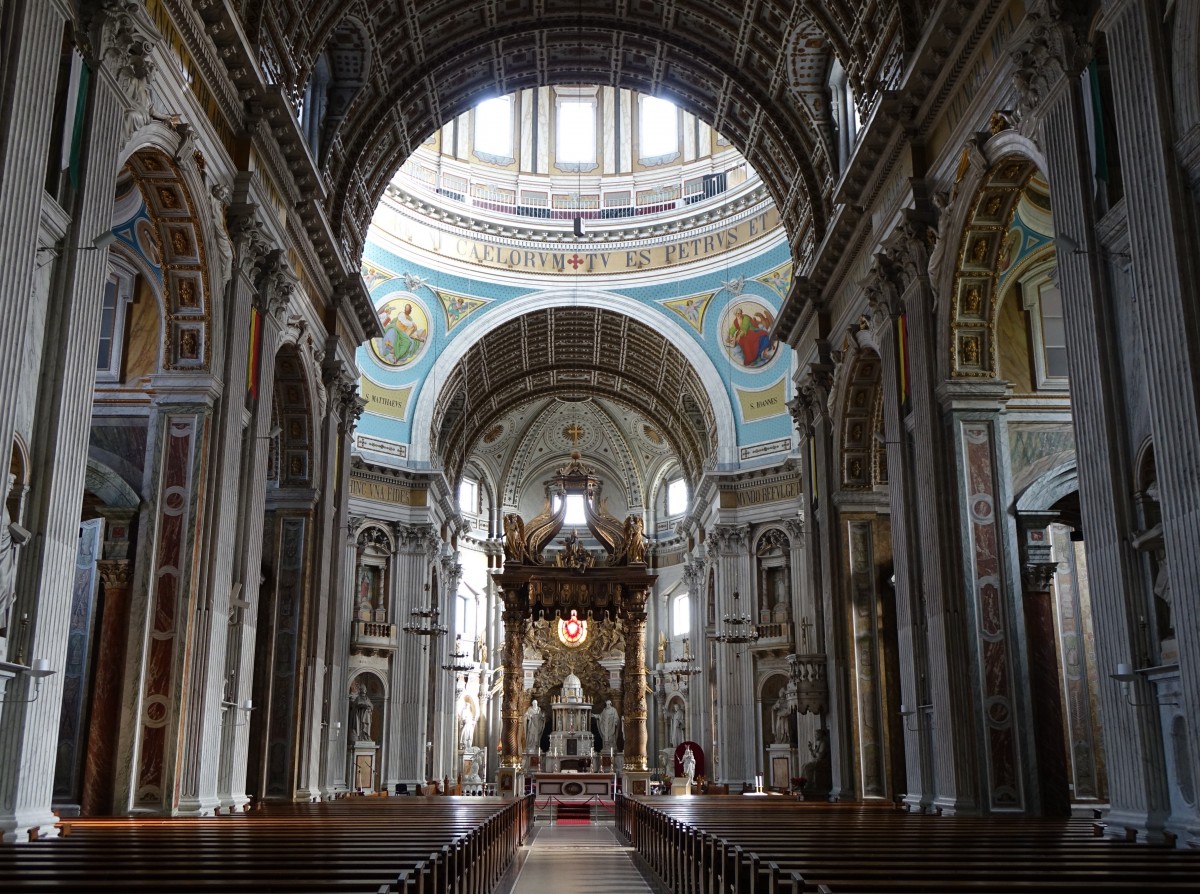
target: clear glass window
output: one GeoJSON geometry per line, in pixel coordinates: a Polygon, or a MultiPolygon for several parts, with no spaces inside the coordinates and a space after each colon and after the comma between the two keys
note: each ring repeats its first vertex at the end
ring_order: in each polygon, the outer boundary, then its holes
{"type": "Polygon", "coordinates": [[[470,514],[478,514],[479,510],[478,493],[478,484],[475,480],[464,478],[460,484],[458,497],[460,510],[470,514]]]}
{"type": "Polygon", "coordinates": [[[688,495],[686,482],[680,478],[669,482],[667,489],[667,515],[672,516],[682,515],[688,510],[688,495]]]}
{"type": "Polygon", "coordinates": [[[511,158],[513,153],[513,130],[512,97],[506,96],[487,100],[481,103],[475,108],[474,124],[474,143],[476,152],[498,157],[511,158]]]}
{"type": "Polygon", "coordinates": [[[677,108],[670,101],[650,96],[641,96],[639,127],[639,158],[643,160],[675,155],[678,151],[679,135],[677,108]]]}
{"type": "Polygon", "coordinates": [[[690,601],[689,594],[685,593],[676,596],[672,603],[672,617],[671,621],[672,635],[676,637],[687,635],[690,630],[690,601]]]}
{"type": "Polygon", "coordinates": [[[596,161],[596,106],[592,101],[562,99],[558,105],[557,138],[557,162],[564,164],[590,164],[596,161]]]}

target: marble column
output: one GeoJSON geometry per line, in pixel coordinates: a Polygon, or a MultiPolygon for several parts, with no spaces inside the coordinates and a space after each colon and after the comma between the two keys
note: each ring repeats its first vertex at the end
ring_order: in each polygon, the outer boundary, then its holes
{"type": "MultiPolygon", "coordinates": [[[[700,673],[687,682],[685,724],[686,738],[702,744],[713,740],[713,728],[708,695],[711,683],[708,656],[709,643],[704,632],[706,628],[705,609],[706,562],[700,557],[685,557],[683,575],[688,589],[690,605],[689,630],[689,644],[700,673]]],[[[711,755],[706,755],[709,761],[706,765],[709,769],[707,775],[711,776],[711,755]]],[[[667,747],[667,740],[664,734],[661,747],[667,747]]],[[[665,713],[666,704],[659,707],[665,713]]]]}
{"type": "MultiPolygon", "coordinates": [[[[1128,453],[1113,434],[1125,431],[1128,412],[1123,400],[1125,374],[1121,365],[1121,335],[1109,322],[1117,318],[1102,251],[1097,243],[1085,105],[1078,78],[1090,57],[1086,18],[1054,10],[1039,2],[1031,12],[1028,30],[1017,36],[1014,54],[1022,132],[1035,136],[1045,153],[1055,230],[1077,241],[1082,250],[1058,253],[1057,269],[1064,308],[1073,423],[1077,443],[1086,446],[1077,456],[1081,513],[1087,554],[1098,667],[1113,670],[1120,663],[1138,665],[1145,650],[1137,626],[1137,612],[1127,596],[1144,588],[1137,557],[1128,540],[1136,516],[1131,497],[1134,479],[1128,453]]],[[[1127,827],[1159,841],[1170,804],[1163,777],[1162,743],[1156,708],[1129,706],[1119,684],[1105,675],[1098,692],[1107,761],[1111,807],[1108,829],[1123,837],[1127,827]]],[[[1143,690],[1136,701],[1153,701],[1143,690]]]]}
{"type": "Polygon", "coordinates": [[[0,208],[4,209],[4,226],[0,231],[0,294],[8,297],[4,314],[0,314],[0,443],[6,463],[13,443],[19,410],[28,400],[21,370],[26,366],[25,339],[36,310],[34,296],[40,294],[34,283],[50,274],[50,264],[39,270],[40,261],[50,252],[37,253],[54,102],[47,101],[46,88],[29,89],[29,85],[53,85],[56,81],[64,25],[73,13],[67,2],[48,2],[12,4],[8,23],[21,38],[9,44],[13,54],[6,62],[7,77],[0,85],[8,99],[3,139],[0,143],[0,208]]]}
{"type": "MultiPolygon", "coordinates": [[[[718,728],[718,779],[735,785],[752,781],[759,771],[755,730],[760,726],[754,687],[754,657],[747,644],[719,643],[716,673],[717,703],[721,716],[718,728]]],[[[716,525],[708,536],[708,548],[716,551],[716,580],[718,632],[725,626],[720,619],[727,615],[754,616],[754,576],[750,552],[750,525],[716,525]]]]}
{"type": "Polygon", "coordinates": [[[1050,685],[1050,681],[1058,682],[1060,675],[1060,662],[1057,647],[1053,582],[1057,562],[1025,562],[1022,568],[1022,577],[1029,680],[1034,681],[1030,691],[1032,721],[1034,728],[1037,789],[1037,803],[1032,805],[1041,815],[1060,816],[1070,815],[1071,794],[1068,783],[1071,777],[1068,766],[1060,685],[1050,685]]]}
{"type": "Polygon", "coordinates": [[[927,648],[928,702],[920,702],[921,689],[916,687],[918,704],[930,704],[927,724],[938,732],[932,736],[933,806],[947,814],[978,812],[978,745],[970,689],[969,612],[953,582],[963,577],[953,547],[960,537],[955,508],[960,502],[953,484],[953,450],[947,436],[947,425],[937,398],[939,361],[936,300],[927,275],[926,257],[920,246],[927,243],[928,226],[910,220],[891,247],[898,300],[904,311],[910,363],[910,411],[905,425],[914,433],[911,457],[913,506],[919,548],[909,554],[918,565],[927,648]]]}
{"type": "Polygon", "coordinates": [[[625,642],[625,664],[623,672],[623,699],[624,769],[632,771],[644,771],[648,769],[647,758],[648,733],[647,722],[645,639],[647,617],[645,606],[649,593],[643,591],[638,593],[627,593],[622,624],[622,630],[625,642]]]}
{"type": "MultiPolygon", "coordinates": [[[[1200,437],[1200,410],[1194,385],[1200,378],[1200,288],[1196,281],[1194,260],[1200,248],[1196,217],[1176,146],[1175,101],[1171,87],[1171,67],[1189,67],[1194,78],[1196,60],[1171,59],[1164,33],[1164,4],[1130,0],[1107,0],[1104,17],[1121,161],[1124,172],[1132,283],[1146,385],[1167,565],[1172,581],[1200,581],[1200,437]]],[[[1200,622],[1200,591],[1194,586],[1174,586],[1171,591],[1179,656],[1179,715],[1184,719],[1186,748],[1174,747],[1175,761],[1190,761],[1190,766],[1177,768],[1178,779],[1200,779],[1200,622]]],[[[1189,814],[1175,819],[1187,823],[1192,845],[1200,844],[1200,812],[1194,805],[1189,814]]]]}
{"type": "MultiPolygon", "coordinates": [[[[5,208],[5,226],[0,237],[0,293],[12,298],[0,324],[0,441],[7,457],[17,408],[32,403],[39,407],[29,441],[34,484],[29,496],[26,525],[37,536],[21,553],[12,617],[29,616],[24,645],[27,659],[46,658],[52,668],[64,668],[87,453],[103,284],[107,275],[108,251],[66,251],[54,261],[52,282],[42,281],[50,291],[34,290],[35,237],[42,194],[49,112],[43,93],[13,88],[17,98],[9,110],[0,181],[0,207],[5,208]],[[35,356],[21,347],[35,307],[51,307],[35,356]]],[[[56,749],[45,747],[57,737],[63,677],[58,673],[42,681],[40,698],[19,708],[10,705],[0,720],[0,828],[4,841],[24,840],[35,827],[43,837],[56,835],[50,806],[56,749]]],[[[89,93],[87,158],[64,239],[68,245],[85,244],[110,227],[115,193],[120,111],[111,73],[99,65],[89,93]]],[[[13,8],[22,38],[7,71],[25,84],[54,84],[64,20],[61,4],[36,3],[13,8]]],[[[9,686],[8,697],[25,698],[20,686],[9,686]]]]}
{"type": "MultiPolygon", "coordinates": [[[[406,783],[411,788],[425,784],[427,744],[432,739],[426,723],[429,693],[426,685],[430,658],[428,637],[401,633],[390,671],[391,713],[385,764],[389,781],[406,783]]],[[[430,598],[424,585],[430,580],[429,545],[436,542],[436,533],[430,525],[395,523],[393,529],[397,544],[390,603],[394,608],[393,618],[399,629],[410,623],[412,610],[429,608],[430,598]]]]}
{"type": "Polygon", "coordinates": [[[919,559],[920,543],[914,507],[912,444],[905,422],[907,408],[903,404],[900,352],[903,329],[899,324],[904,309],[890,272],[880,263],[873,268],[872,282],[867,288],[871,314],[870,338],[882,364],[883,414],[893,560],[900,695],[902,704],[916,712],[914,722],[902,722],[905,757],[904,804],[911,810],[926,812],[933,801],[933,747],[931,726],[921,707],[929,703],[926,631],[919,559]]]}
{"type": "MultiPolygon", "coordinates": [[[[241,489],[243,464],[248,459],[244,445],[244,394],[240,387],[222,388],[213,419],[213,437],[207,448],[208,488],[205,527],[202,531],[200,593],[194,604],[188,648],[190,656],[186,689],[190,694],[181,731],[183,737],[177,811],[186,815],[209,815],[220,808],[219,777],[222,750],[225,745],[221,727],[239,713],[222,704],[229,694],[226,658],[238,524],[237,514],[242,507],[241,489]]],[[[209,296],[214,306],[214,359],[223,355],[223,383],[245,382],[251,347],[245,335],[251,327],[252,302],[232,300],[241,292],[238,281],[232,279],[225,294],[209,296]],[[217,339],[216,323],[223,318],[226,324],[217,339]]],[[[213,226],[225,228],[226,220],[217,220],[213,226]]]]}
{"type": "Polygon", "coordinates": [[[321,710],[316,722],[317,745],[315,751],[319,766],[318,786],[320,798],[327,799],[336,791],[346,789],[343,741],[336,734],[338,721],[345,730],[349,704],[342,694],[347,692],[347,673],[355,590],[356,552],[349,516],[350,459],[354,428],[364,406],[357,395],[356,382],[350,375],[342,375],[332,394],[333,408],[337,418],[336,456],[332,460],[335,495],[332,526],[327,549],[332,558],[328,582],[327,619],[328,633],[325,650],[326,675],[316,684],[321,693],[321,710]]]}
{"type": "MultiPolygon", "coordinates": [[[[229,230],[235,249],[234,273],[229,292],[234,303],[252,303],[259,316],[258,382],[252,408],[241,433],[243,457],[240,467],[239,501],[234,522],[237,534],[234,544],[232,584],[239,592],[231,602],[225,657],[225,679],[229,701],[241,705],[252,695],[263,543],[266,488],[275,369],[274,358],[280,344],[292,292],[290,284],[273,276],[264,264],[269,257],[281,257],[264,237],[257,206],[245,202],[230,207],[229,230]]],[[[250,724],[231,710],[223,713],[221,758],[218,774],[219,807],[224,810],[239,810],[249,802],[246,790],[250,724]]],[[[250,176],[238,175],[239,197],[244,198],[250,176]]]]}
{"type": "Polygon", "coordinates": [[[840,551],[836,509],[833,504],[837,465],[833,452],[832,423],[828,413],[832,366],[828,361],[828,343],[821,341],[823,361],[809,365],[807,378],[799,387],[790,407],[802,439],[801,454],[807,480],[808,508],[806,548],[811,558],[809,565],[814,592],[822,595],[813,601],[817,612],[812,633],[814,652],[826,655],[828,698],[826,721],[828,733],[832,783],[830,797],[836,799],[853,799],[857,797],[855,768],[851,743],[852,689],[846,655],[849,639],[844,613],[834,607],[834,593],[838,591],[840,551]]]}
{"type": "Polygon", "coordinates": [[[81,814],[85,816],[106,815],[114,812],[113,784],[117,771],[117,749],[122,708],[123,673],[126,661],[126,648],[129,632],[129,601],[133,570],[132,563],[127,559],[102,559],[97,564],[103,595],[101,623],[95,637],[96,648],[95,675],[92,686],[81,804],[81,814]]]}

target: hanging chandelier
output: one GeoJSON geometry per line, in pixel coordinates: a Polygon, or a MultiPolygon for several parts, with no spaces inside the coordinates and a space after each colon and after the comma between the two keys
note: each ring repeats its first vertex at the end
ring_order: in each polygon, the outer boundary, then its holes
{"type": "Polygon", "coordinates": [[[449,663],[441,665],[443,670],[450,671],[456,674],[467,674],[476,669],[475,665],[471,660],[471,656],[463,651],[461,640],[461,635],[456,635],[455,642],[455,650],[453,654],[449,656],[449,663]]]}
{"type": "MultiPolygon", "coordinates": [[[[448,632],[446,627],[438,625],[439,610],[432,607],[421,609],[413,609],[410,614],[411,618],[410,622],[403,627],[404,632],[412,635],[428,637],[435,637],[444,635],[448,632]]],[[[425,590],[428,595],[429,587],[426,583],[425,590]]]]}
{"type": "Polygon", "coordinates": [[[683,653],[676,662],[676,666],[665,673],[673,680],[677,689],[685,686],[690,678],[700,673],[701,669],[698,665],[695,657],[690,650],[690,642],[687,637],[682,640],[683,646],[683,653]]]}
{"type": "Polygon", "coordinates": [[[750,614],[738,614],[739,592],[735,590],[733,594],[733,612],[724,616],[722,620],[723,628],[715,637],[719,642],[730,644],[743,644],[756,642],[761,636],[750,614]]]}

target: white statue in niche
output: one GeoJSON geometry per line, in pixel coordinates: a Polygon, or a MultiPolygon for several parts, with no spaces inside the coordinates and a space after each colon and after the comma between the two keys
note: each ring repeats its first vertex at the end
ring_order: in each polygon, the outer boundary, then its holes
{"type": "Polygon", "coordinates": [[[480,713],[475,697],[470,693],[464,693],[461,700],[458,715],[461,722],[460,739],[460,745],[464,752],[471,748],[475,729],[480,713]]]}
{"type": "Polygon", "coordinates": [[[668,719],[668,742],[673,749],[684,741],[685,717],[684,710],[682,704],[676,700],[671,708],[668,719]]]}
{"type": "Polygon", "coordinates": [[[352,716],[354,725],[353,730],[356,741],[371,741],[371,732],[373,704],[366,690],[365,684],[360,683],[351,699],[352,716]]]}
{"type": "Polygon", "coordinates": [[[539,750],[546,715],[540,708],[536,699],[533,699],[530,706],[524,714],[526,752],[535,752],[539,750]]]}
{"type": "Polygon", "coordinates": [[[615,749],[617,738],[617,729],[619,722],[619,716],[611,701],[607,699],[605,708],[597,714],[593,712],[602,741],[602,750],[615,749]]]}

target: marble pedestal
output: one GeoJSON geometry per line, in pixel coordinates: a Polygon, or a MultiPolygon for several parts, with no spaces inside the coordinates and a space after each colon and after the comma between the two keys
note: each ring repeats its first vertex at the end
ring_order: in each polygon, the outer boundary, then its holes
{"type": "Polygon", "coordinates": [[[790,790],[790,780],[793,775],[794,757],[794,752],[791,746],[786,744],[774,744],[768,747],[768,760],[767,785],[771,788],[786,791],[790,790]]]}
{"type": "Polygon", "coordinates": [[[375,790],[376,766],[378,747],[372,740],[359,740],[353,745],[352,754],[351,775],[353,788],[363,792],[370,792],[375,790]]]}
{"type": "Polygon", "coordinates": [[[524,781],[525,775],[523,769],[519,767],[500,767],[497,774],[497,792],[500,797],[510,799],[524,796],[524,781]]]}
{"type": "Polygon", "coordinates": [[[620,775],[622,779],[622,790],[626,795],[649,795],[651,771],[647,770],[641,771],[622,769],[620,775]]]}

